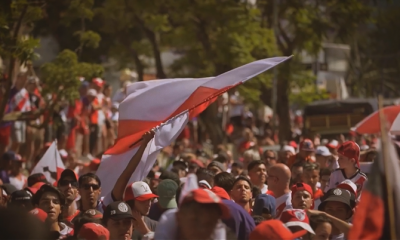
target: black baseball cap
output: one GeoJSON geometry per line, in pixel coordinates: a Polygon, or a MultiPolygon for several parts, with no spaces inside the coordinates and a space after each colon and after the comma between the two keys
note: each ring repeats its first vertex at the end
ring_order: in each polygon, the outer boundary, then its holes
{"type": "Polygon", "coordinates": [[[103,219],[106,220],[111,218],[112,219],[118,220],[127,218],[131,218],[133,219],[131,208],[130,209],[129,205],[122,201],[117,201],[108,205],[105,210],[103,215],[103,219]]]}
{"type": "Polygon", "coordinates": [[[327,202],[339,202],[343,203],[347,206],[349,210],[353,209],[355,205],[354,197],[348,190],[337,188],[333,188],[335,189],[331,189],[323,196],[321,204],[318,206],[318,210],[323,211],[324,208],[327,202]]]}
{"type": "Polygon", "coordinates": [[[74,171],[70,169],[65,169],[65,171],[64,169],[62,173],[61,173],[59,181],[60,181],[64,178],[68,177],[72,177],[75,181],[79,181],[78,180],[74,171]]]}
{"type": "Polygon", "coordinates": [[[18,191],[14,191],[11,195],[11,202],[30,201],[31,201],[32,197],[32,195],[29,191],[23,190],[16,190],[18,191]]]}
{"type": "Polygon", "coordinates": [[[48,183],[48,182],[44,174],[42,173],[36,173],[31,175],[30,175],[27,180],[27,183],[28,187],[32,187],[35,184],[39,182],[41,182],[48,183]]]}

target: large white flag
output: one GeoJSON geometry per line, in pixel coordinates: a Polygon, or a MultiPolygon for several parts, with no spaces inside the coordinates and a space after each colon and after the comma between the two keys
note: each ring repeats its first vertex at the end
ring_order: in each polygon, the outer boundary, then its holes
{"type": "MultiPolygon", "coordinates": [[[[145,178],[152,168],[157,158],[158,153],[165,147],[170,145],[178,136],[182,131],[186,125],[189,119],[189,113],[187,111],[169,120],[156,129],[154,138],[148,143],[141,160],[137,168],[129,180],[128,185],[136,181],[141,181],[145,178]]],[[[102,195],[104,196],[111,192],[116,182],[120,175],[127,166],[130,160],[137,151],[138,147],[135,147],[121,154],[113,155],[103,155],[100,166],[96,173],[99,177],[102,183],[102,195]]]]}
{"type": "Polygon", "coordinates": [[[43,173],[48,181],[52,184],[58,180],[62,172],[65,168],[58,150],[57,147],[56,141],[55,140],[47,150],[43,156],[34,168],[32,172],[32,174],[37,173],[43,173]]]}

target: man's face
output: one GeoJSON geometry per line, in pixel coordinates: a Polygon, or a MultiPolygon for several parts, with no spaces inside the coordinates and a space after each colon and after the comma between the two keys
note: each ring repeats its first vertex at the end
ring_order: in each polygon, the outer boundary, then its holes
{"type": "Polygon", "coordinates": [[[268,171],[267,176],[267,182],[268,188],[269,190],[274,191],[274,189],[277,185],[277,184],[279,181],[278,177],[272,173],[270,172],[272,171],[268,171]]]}
{"type": "Polygon", "coordinates": [[[78,191],[77,186],[78,188],[78,182],[74,179],[71,177],[66,177],[64,178],[58,182],[58,188],[65,196],[67,203],[71,203],[76,199],[78,195],[78,191]]]}
{"type": "Polygon", "coordinates": [[[319,171],[314,169],[310,169],[308,170],[304,170],[302,176],[302,181],[307,184],[314,188],[318,182],[319,180],[319,171]]]}
{"type": "Polygon", "coordinates": [[[243,168],[240,168],[236,166],[235,166],[231,168],[231,174],[235,177],[239,175],[243,172],[243,168]]]}
{"type": "Polygon", "coordinates": [[[300,149],[299,154],[302,158],[306,158],[310,157],[313,153],[313,151],[307,151],[301,150],[300,149]]]}
{"type": "Polygon", "coordinates": [[[304,190],[299,190],[301,191],[296,191],[294,195],[293,193],[292,204],[294,209],[310,209],[313,203],[313,201],[312,197],[310,193],[304,190]]]}
{"type": "Polygon", "coordinates": [[[268,167],[277,163],[277,160],[274,152],[270,151],[266,151],[264,155],[264,161],[266,165],[267,167],[268,165],[268,167]]]}
{"type": "Polygon", "coordinates": [[[303,172],[303,167],[301,166],[297,167],[293,167],[292,170],[292,178],[295,183],[300,182],[301,182],[301,180],[303,172]]]}
{"type": "Polygon", "coordinates": [[[324,190],[329,182],[330,176],[328,175],[323,175],[325,176],[321,176],[321,180],[320,181],[321,185],[321,189],[324,190]]]}
{"type": "Polygon", "coordinates": [[[48,217],[52,222],[57,222],[58,218],[61,213],[61,205],[60,200],[57,194],[53,192],[45,192],[39,201],[39,203],[38,207],[47,213],[48,217]]]}
{"type": "Polygon", "coordinates": [[[346,204],[340,202],[330,201],[326,203],[326,204],[323,211],[341,220],[346,221],[350,218],[351,214],[351,212],[346,205],[346,204]]]}
{"type": "Polygon", "coordinates": [[[203,239],[211,239],[210,237],[214,231],[220,217],[221,217],[219,212],[213,209],[209,209],[205,205],[204,207],[196,206],[191,208],[180,209],[177,213],[177,221],[180,231],[182,231],[183,238],[188,240],[203,239]]]}
{"type": "Polygon", "coordinates": [[[252,198],[252,194],[250,186],[248,182],[244,180],[241,180],[237,182],[236,183],[231,191],[231,196],[234,201],[239,203],[245,203],[249,202],[252,198]]]}
{"type": "Polygon", "coordinates": [[[329,157],[324,156],[320,155],[316,155],[316,162],[321,166],[319,167],[323,168],[327,167],[327,164],[329,157]]]}
{"type": "Polygon", "coordinates": [[[285,151],[284,153],[283,151],[282,158],[283,156],[283,161],[281,162],[286,163],[288,163],[286,162],[290,159],[289,158],[293,156],[293,153],[289,151],[285,151]]]}
{"type": "Polygon", "coordinates": [[[89,178],[84,181],[83,181],[81,186],[79,186],[79,193],[81,196],[82,203],[83,202],[89,202],[91,206],[95,206],[97,203],[99,196],[101,193],[101,189],[98,182],[94,179],[93,178],[89,178]]]}
{"type": "Polygon", "coordinates": [[[134,209],[141,213],[143,216],[147,216],[150,210],[151,204],[151,199],[147,199],[149,200],[142,201],[138,201],[136,200],[134,205],[134,209]]]}
{"type": "Polygon", "coordinates": [[[133,232],[133,219],[129,218],[117,220],[112,219],[108,219],[106,223],[106,228],[109,230],[110,234],[110,238],[108,239],[125,240],[130,240],[133,232]]]}
{"type": "Polygon", "coordinates": [[[261,164],[257,166],[250,170],[248,174],[253,184],[257,185],[258,186],[265,183],[267,174],[266,170],[266,166],[263,164],[261,164]]]}

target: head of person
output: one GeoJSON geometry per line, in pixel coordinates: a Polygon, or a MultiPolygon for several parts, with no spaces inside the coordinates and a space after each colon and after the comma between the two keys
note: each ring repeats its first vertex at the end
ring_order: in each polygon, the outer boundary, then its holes
{"type": "Polygon", "coordinates": [[[330,176],[332,171],[328,168],[322,168],[320,171],[320,177],[321,189],[324,190],[328,184],[330,179],[330,176]]]}
{"type": "Polygon", "coordinates": [[[26,89],[29,93],[33,93],[39,85],[39,80],[38,78],[34,76],[31,76],[27,78],[26,89]]]}
{"type": "Polygon", "coordinates": [[[104,86],[103,93],[106,97],[110,97],[112,93],[112,86],[107,83],[105,83],[104,86]]]}
{"type": "Polygon", "coordinates": [[[313,230],[314,230],[315,234],[307,233],[306,238],[305,236],[306,239],[315,240],[329,240],[332,233],[332,227],[333,227],[332,223],[326,216],[320,215],[311,215],[309,221],[310,219],[310,225],[313,230]]]}
{"type": "Polygon", "coordinates": [[[315,189],[317,184],[319,181],[320,171],[320,167],[318,164],[314,163],[305,163],[303,167],[302,182],[303,182],[309,185],[314,189],[315,189]]]}
{"type": "Polygon", "coordinates": [[[337,149],[339,145],[339,142],[336,140],[332,140],[326,144],[326,146],[333,155],[337,155],[337,149]]]}
{"type": "Polygon", "coordinates": [[[312,187],[305,183],[298,183],[294,185],[293,185],[291,189],[292,193],[292,204],[294,209],[312,209],[314,204],[313,197],[313,192],[312,187]]]}
{"type": "Polygon", "coordinates": [[[80,229],[77,235],[77,238],[80,239],[90,239],[105,240],[109,240],[110,238],[110,232],[106,228],[99,224],[95,223],[85,223],[80,229]]]}
{"type": "Polygon", "coordinates": [[[148,184],[142,181],[138,181],[133,183],[126,188],[124,197],[124,201],[129,205],[131,209],[137,210],[141,215],[145,216],[149,213],[151,205],[153,199],[158,197],[157,195],[153,194],[148,184]]]}
{"type": "Polygon", "coordinates": [[[230,214],[229,209],[224,205],[219,197],[209,190],[203,189],[197,189],[188,193],[183,199],[176,214],[176,219],[178,227],[178,235],[182,239],[194,240],[195,239],[210,239],[220,219],[229,218],[230,214]]]}
{"type": "Polygon", "coordinates": [[[231,174],[235,177],[239,176],[243,171],[243,164],[240,162],[236,162],[232,164],[231,169],[231,174]]]}
{"type": "Polygon", "coordinates": [[[266,150],[265,152],[264,150],[263,156],[263,160],[267,168],[268,167],[272,165],[277,163],[277,153],[274,151],[270,150],[266,150]]]}
{"type": "Polygon", "coordinates": [[[247,168],[248,172],[248,174],[253,185],[259,186],[263,185],[266,181],[267,174],[267,170],[266,166],[264,162],[260,160],[255,160],[251,162],[250,162],[247,168]]]}
{"type": "Polygon", "coordinates": [[[93,102],[95,99],[97,95],[97,91],[94,89],[92,88],[88,90],[87,93],[87,98],[89,102],[93,102]]]}
{"type": "Polygon", "coordinates": [[[15,83],[14,85],[17,90],[19,90],[25,87],[27,80],[27,74],[24,72],[20,72],[19,74],[18,72],[17,79],[16,77],[15,83]]]}
{"type": "Polygon", "coordinates": [[[47,213],[47,222],[60,222],[62,219],[62,210],[65,205],[65,197],[60,190],[50,185],[46,184],[40,188],[32,198],[32,202],[34,206],[41,209],[47,213]]]}
{"type": "Polygon", "coordinates": [[[98,92],[102,92],[103,88],[104,88],[105,82],[103,79],[99,78],[96,78],[92,79],[92,87],[98,92]]]}
{"type": "Polygon", "coordinates": [[[164,170],[166,171],[163,171],[159,177],[160,182],[161,180],[170,179],[174,181],[178,184],[178,186],[181,184],[179,176],[175,173],[170,171],[164,170]]]}
{"type": "Polygon", "coordinates": [[[60,178],[57,183],[57,186],[60,191],[64,194],[66,200],[66,204],[68,205],[74,202],[78,195],[78,181],[76,175],[74,171],[69,169],[65,169],[61,174],[60,178]]]}
{"type": "Polygon", "coordinates": [[[291,170],[291,175],[292,183],[294,183],[301,182],[303,173],[303,162],[296,162],[296,163],[292,165],[291,170]]]}
{"type": "Polygon", "coordinates": [[[323,196],[321,204],[318,206],[318,210],[323,211],[341,220],[346,221],[350,219],[353,214],[353,208],[352,197],[350,191],[338,188],[333,188],[335,189],[331,189],[323,196]]]}
{"type": "Polygon", "coordinates": [[[225,169],[227,169],[230,161],[231,160],[228,154],[224,151],[220,151],[217,155],[215,159],[212,161],[216,161],[219,162],[223,164],[225,169]]]}
{"type": "Polygon", "coordinates": [[[329,159],[332,155],[328,148],[325,146],[318,146],[315,152],[315,155],[316,161],[320,166],[322,168],[326,167],[329,159]]]}
{"type": "MultiPolygon", "coordinates": [[[[95,208],[99,199],[101,192],[101,182],[98,176],[92,173],[88,173],[79,177],[78,184],[79,188],[78,188],[80,196],[81,196],[81,203],[83,207],[90,206],[89,210],[90,209],[95,208]]],[[[87,210],[89,209],[85,209],[83,210],[87,210]]]]}
{"type": "Polygon", "coordinates": [[[159,197],[158,199],[158,203],[162,209],[172,209],[177,208],[176,194],[179,187],[175,181],[168,179],[165,180],[162,180],[157,187],[157,192],[159,197]]]}
{"type": "Polygon", "coordinates": [[[282,147],[281,154],[279,160],[279,162],[286,164],[290,158],[296,154],[295,149],[295,148],[289,145],[286,145],[282,147]]]}
{"type": "MultiPolygon", "coordinates": [[[[170,170],[175,173],[180,177],[178,178],[181,178],[186,177],[187,173],[186,171],[187,167],[182,165],[183,164],[177,164],[170,170]]],[[[177,162],[176,160],[175,162],[177,162]]]]}
{"type": "Polygon", "coordinates": [[[44,183],[48,183],[48,182],[44,174],[42,173],[34,173],[36,174],[32,174],[28,177],[27,182],[27,186],[30,187],[31,187],[37,183],[41,182],[44,183]]]}
{"type": "Polygon", "coordinates": [[[299,151],[299,156],[305,159],[306,158],[310,157],[314,152],[315,151],[313,141],[309,139],[304,139],[304,140],[300,142],[299,151]]]}
{"type": "Polygon", "coordinates": [[[232,190],[230,192],[231,197],[236,203],[241,204],[245,204],[249,203],[252,199],[252,187],[251,180],[246,177],[240,176],[235,179],[232,190]]]}
{"type": "Polygon", "coordinates": [[[259,194],[255,199],[253,209],[253,215],[257,215],[261,216],[266,220],[270,220],[275,218],[276,216],[276,200],[273,196],[266,194],[259,194]]]}
{"type": "Polygon", "coordinates": [[[222,172],[214,176],[214,186],[217,186],[223,188],[228,194],[232,190],[234,182],[235,182],[235,177],[231,174],[227,172],[222,172]]]}
{"type": "Polygon", "coordinates": [[[18,190],[14,192],[13,192],[10,197],[10,201],[8,205],[10,207],[18,208],[22,208],[28,211],[32,210],[33,209],[32,200],[32,193],[26,190],[18,190]]]}
{"type": "Polygon", "coordinates": [[[289,168],[285,165],[281,163],[277,163],[269,168],[268,171],[267,176],[268,189],[274,192],[289,188],[290,181],[291,177],[291,173],[289,168]]]}
{"type": "Polygon", "coordinates": [[[300,232],[304,234],[303,235],[307,233],[308,232],[312,234],[315,234],[314,230],[313,230],[309,224],[309,218],[307,214],[304,210],[300,209],[290,209],[283,211],[280,220],[294,233],[300,232]]]}
{"type": "Polygon", "coordinates": [[[345,142],[339,146],[338,150],[337,150],[339,158],[338,161],[340,168],[353,168],[355,167],[359,168],[360,146],[359,148],[358,144],[352,141],[347,141],[345,142]]]}
{"type": "Polygon", "coordinates": [[[130,240],[134,229],[133,224],[134,218],[133,220],[132,211],[128,204],[122,201],[117,201],[112,203],[107,206],[103,216],[102,223],[106,227],[110,234],[110,239],[122,240],[130,240]]]}
{"type": "Polygon", "coordinates": [[[267,240],[273,240],[282,239],[293,240],[298,239],[305,235],[308,232],[304,231],[299,231],[294,233],[279,220],[271,220],[267,221],[264,221],[257,225],[255,229],[251,232],[249,236],[249,240],[258,240],[262,239],[267,240]]]}
{"type": "Polygon", "coordinates": [[[225,166],[221,162],[215,161],[211,162],[207,167],[207,169],[213,172],[214,172],[215,175],[222,172],[225,172],[226,170],[225,166]]]}
{"type": "Polygon", "coordinates": [[[211,188],[214,186],[214,182],[215,172],[212,171],[207,169],[206,169],[201,168],[197,170],[196,174],[200,187],[204,187],[211,188]],[[201,182],[203,182],[207,183],[206,186],[202,186],[201,182]]]}
{"type": "Polygon", "coordinates": [[[12,151],[9,151],[4,154],[3,158],[4,160],[9,162],[9,169],[12,175],[14,175],[14,176],[19,174],[22,167],[22,163],[23,163],[22,157],[18,154],[12,151]]]}

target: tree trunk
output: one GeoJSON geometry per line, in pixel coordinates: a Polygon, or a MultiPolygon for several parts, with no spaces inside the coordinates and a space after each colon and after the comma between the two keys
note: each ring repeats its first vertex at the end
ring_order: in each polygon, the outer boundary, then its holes
{"type": "Polygon", "coordinates": [[[167,77],[164,71],[162,62],[161,53],[157,42],[155,33],[149,29],[145,27],[144,27],[146,34],[146,35],[152,46],[153,54],[154,60],[155,58],[156,70],[156,75],[157,79],[163,79],[167,77]]]}
{"type": "Polygon", "coordinates": [[[133,55],[135,63],[136,69],[138,76],[138,81],[143,81],[144,77],[144,68],[143,64],[140,59],[139,56],[135,50],[132,50],[133,55]]]}
{"type": "Polygon", "coordinates": [[[217,102],[212,103],[209,107],[205,109],[205,111],[200,114],[200,117],[205,128],[210,137],[210,141],[211,140],[214,147],[215,149],[217,145],[218,145],[223,143],[224,137],[225,135],[218,118],[218,107],[217,102]]]}
{"type": "Polygon", "coordinates": [[[281,70],[278,78],[277,85],[277,105],[276,107],[279,120],[279,140],[280,144],[291,139],[291,124],[289,112],[290,109],[289,104],[289,97],[290,83],[289,85],[290,79],[290,63],[286,63],[281,70]]]}

